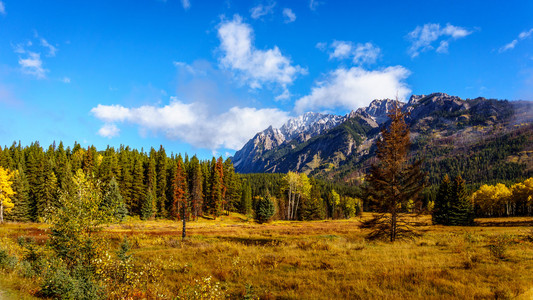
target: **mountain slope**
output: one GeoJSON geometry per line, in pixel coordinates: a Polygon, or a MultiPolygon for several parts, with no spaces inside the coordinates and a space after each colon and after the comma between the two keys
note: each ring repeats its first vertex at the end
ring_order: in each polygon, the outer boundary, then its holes
{"type": "MultiPolygon", "coordinates": [[[[346,120],[345,117],[334,115],[309,112],[299,117],[290,119],[278,129],[271,126],[265,130],[257,134],[250,140],[245,145],[241,150],[237,151],[232,160],[235,167],[239,172],[244,173],[265,172],[265,162],[261,158],[263,154],[284,144],[287,144],[292,142],[303,143],[315,136],[319,135],[340,124],[346,120]]],[[[279,172],[274,169],[272,172],[279,172]]]]}
{"type": "MultiPolygon", "coordinates": [[[[431,172],[431,180],[436,181],[443,172],[454,173],[461,172],[469,179],[475,181],[489,181],[495,179],[506,179],[531,175],[533,167],[533,141],[531,136],[533,117],[533,103],[529,101],[503,101],[481,98],[463,100],[458,97],[440,93],[426,95],[412,96],[402,109],[409,112],[408,122],[411,128],[413,145],[413,156],[424,158],[426,169],[431,172]]],[[[242,148],[234,157],[239,159],[235,169],[240,173],[263,172],[278,172],[297,171],[341,181],[352,181],[360,178],[374,157],[374,143],[379,134],[379,126],[386,126],[387,121],[386,112],[392,104],[394,100],[374,100],[367,108],[360,108],[344,117],[337,118],[340,124],[329,128],[325,127],[303,138],[279,138],[275,129],[270,128],[257,135],[242,148]]]]}

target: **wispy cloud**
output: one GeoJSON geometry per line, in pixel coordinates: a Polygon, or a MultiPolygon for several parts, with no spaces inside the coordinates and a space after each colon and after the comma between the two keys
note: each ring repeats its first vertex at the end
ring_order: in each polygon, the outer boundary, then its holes
{"type": "Polygon", "coordinates": [[[319,5],[323,4],[323,2],[322,1],[314,0],[310,0],[309,2],[309,6],[310,10],[315,11],[319,5]]]}
{"type": "Polygon", "coordinates": [[[38,43],[34,44],[30,39],[26,42],[13,45],[12,44],[13,50],[16,54],[19,54],[19,58],[18,62],[21,68],[21,71],[26,74],[32,75],[39,79],[44,79],[49,71],[43,67],[43,61],[41,57],[41,52],[46,50],[48,57],[54,57],[58,51],[57,47],[49,43],[46,39],[42,37],[36,32],[34,32],[34,37],[38,43]]]}
{"type": "Polygon", "coordinates": [[[533,28],[529,29],[531,30],[521,32],[518,36],[517,39],[515,39],[509,43],[500,48],[499,51],[501,53],[515,48],[519,41],[525,40],[533,35],[533,28]]]}
{"type": "Polygon", "coordinates": [[[295,80],[296,76],[307,73],[307,70],[297,65],[293,66],[290,59],[282,54],[277,46],[271,49],[265,50],[256,49],[253,43],[253,29],[247,24],[243,23],[241,17],[235,16],[233,20],[222,22],[218,28],[218,36],[220,40],[220,50],[222,54],[220,58],[220,62],[223,67],[234,71],[236,76],[246,83],[252,88],[261,88],[264,84],[273,83],[278,84],[284,89],[295,80]]]}
{"type": "Polygon", "coordinates": [[[21,67],[23,73],[29,74],[34,76],[39,79],[44,79],[48,70],[44,69],[42,61],[39,53],[27,52],[27,58],[19,58],[18,62],[21,67]]]}
{"type": "MultiPolygon", "coordinates": [[[[357,65],[372,64],[376,62],[379,57],[381,53],[381,49],[373,44],[369,42],[363,44],[359,43],[355,44],[349,41],[333,41],[330,45],[329,58],[342,60],[343,59],[352,59],[353,63],[357,65]]],[[[316,47],[324,52],[328,48],[326,43],[318,43],[316,47]]]]}
{"type": "Polygon", "coordinates": [[[282,12],[283,14],[284,19],[284,23],[290,23],[295,21],[296,20],[296,16],[294,12],[289,8],[284,8],[282,12]]]}
{"type": "Polygon", "coordinates": [[[473,32],[464,28],[448,24],[444,28],[439,24],[428,23],[422,26],[417,26],[413,31],[409,33],[407,37],[411,42],[411,46],[408,50],[409,55],[413,58],[418,56],[422,52],[434,49],[433,43],[440,40],[439,47],[435,50],[439,53],[447,53],[450,41],[465,37],[471,34],[473,32]]]}
{"type": "Polygon", "coordinates": [[[279,126],[288,119],[288,113],[275,108],[261,109],[246,107],[234,107],[223,113],[212,115],[207,113],[208,109],[199,103],[186,104],[171,96],[171,102],[164,106],[154,106],[150,105],[130,108],[119,105],[99,105],[90,111],[94,116],[105,123],[98,132],[99,135],[110,138],[118,135],[120,131],[116,124],[125,123],[137,125],[140,132],[164,133],[167,138],[184,141],[198,147],[214,150],[224,148],[238,150],[257,132],[271,125],[279,126]]]}
{"type": "Polygon", "coordinates": [[[60,80],[64,83],[68,83],[66,84],[71,83],[71,79],[68,77],[64,77],[60,80]]]}
{"type": "Polygon", "coordinates": [[[252,18],[254,19],[258,19],[266,15],[273,13],[273,10],[276,4],[275,2],[272,2],[267,5],[263,5],[262,3],[250,9],[250,13],[252,18]]]}
{"type": "Polygon", "coordinates": [[[1,1],[0,2],[0,14],[2,15],[6,15],[6,12],[4,3],[1,1]]]}
{"type": "Polygon", "coordinates": [[[374,99],[378,99],[391,98],[397,95],[400,99],[404,99],[411,92],[404,80],[410,75],[410,71],[401,66],[393,66],[381,70],[369,71],[359,67],[353,67],[349,69],[341,68],[335,70],[329,73],[323,81],[316,82],[309,95],[303,97],[297,100],[295,104],[295,111],[298,113],[320,109],[330,109],[341,108],[351,110],[367,105],[374,99]]]}
{"type": "Polygon", "coordinates": [[[189,9],[191,5],[190,0],[181,0],[181,3],[184,9],[187,10],[189,9]]]}
{"type": "Polygon", "coordinates": [[[42,46],[48,49],[48,55],[52,57],[56,56],[57,48],[49,43],[48,42],[47,40],[41,37],[39,38],[40,40],[41,46],[42,46]]]}

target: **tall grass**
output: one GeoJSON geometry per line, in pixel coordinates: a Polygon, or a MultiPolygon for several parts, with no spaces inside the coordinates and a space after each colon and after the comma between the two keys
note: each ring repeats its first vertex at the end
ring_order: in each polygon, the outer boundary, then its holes
{"type": "MultiPolygon", "coordinates": [[[[481,299],[525,297],[533,287],[533,243],[525,233],[527,228],[519,226],[501,227],[446,227],[429,225],[429,219],[417,228],[422,235],[411,241],[403,241],[392,244],[384,242],[369,242],[364,239],[366,232],[358,228],[359,219],[309,222],[277,222],[260,225],[250,223],[236,214],[222,220],[190,222],[188,239],[182,242],[180,224],[168,221],[129,222],[107,228],[101,234],[107,241],[110,249],[117,249],[125,235],[131,241],[133,260],[158,270],[158,280],[146,284],[150,297],[164,299],[191,298],[195,295],[217,298],[248,299],[481,299]],[[492,247],[502,236],[505,241],[504,257],[494,256],[492,247]]],[[[0,248],[6,241],[9,253],[21,259],[21,249],[17,248],[16,237],[29,233],[36,234],[46,228],[30,224],[0,226],[0,248]]],[[[30,280],[20,285],[21,278],[16,271],[10,271],[8,276],[0,276],[0,287],[28,295],[34,293],[38,284],[30,280]]]]}

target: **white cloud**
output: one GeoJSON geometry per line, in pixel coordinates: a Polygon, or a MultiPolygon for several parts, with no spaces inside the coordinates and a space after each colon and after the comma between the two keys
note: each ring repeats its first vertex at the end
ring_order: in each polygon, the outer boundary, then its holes
{"type": "Polygon", "coordinates": [[[91,110],[92,115],[106,123],[98,132],[101,136],[110,137],[118,135],[119,130],[116,123],[125,123],[138,125],[140,133],[151,132],[163,132],[167,138],[181,140],[194,146],[213,150],[223,148],[238,150],[256,133],[271,125],[280,127],[288,118],[288,113],[277,109],[260,109],[245,107],[234,107],[223,113],[216,115],[209,115],[205,107],[199,103],[186,104],[179,101],[172,96],[170,104],[161,107],[153,106],[143,106],[135,108],[128,108],[118,105],[99,105],[91,110]]]}
{"type": "Polygon", "coordinates": [[[110,138],[115,137],[119,135],[120,129],[114,124],[106,124],[100,128],[98,132],[99,135],[105,137],[110,138]]]}
{"type": "Polygon", "coordinates": [[[360,65],[363,64],[371,64],[375,63],[381,52],[381,48],[377,47],[371,43],[368,42],[364,44],[357,44],[353,56],[353,62],[360,65]]]}
{"type": "Polygon", "coordinates": [[[36,53],[28,51],[27,54],[29,55],[25,58],[19,58],[18,62],[22,69],[22,72],[32,75],[38,78],[38,79],[42,79],[46,77],[47,70],[43,68],[43,64],[39,53],[36,53]]]}
{"type": "Polygon", "coordinates": [[[397,94],[400,99],[404,99],[411,92],[404,80],[410,75],[410,71],[401,66],[393,66],[381,70],[369,71],[359,67],[353,67],[349,69],[341,68],[329,73],[324,81],[317,82],[311,90],[310,94],[297,100],[295,104],[295,111],[298,113],[320,109],[326,109],[341,108],[352,110],[368,105],[374,99],[394,98],[397,94]]]}
{"type": "Polygon", "coordinates": [[[42,79],[46,77],[46,73],[50,70],[44,69],[43,64],[41,57],[41,51],[45,49],[48,53],[47,56],[51,57],[55,56],[58,49],[54,46],[50,44],[47,40],[39,36],[37,32],[34,32],[34,38],[39,41],[39,45],[34,45],[31,40],[23,43],[12,45],[13,51],[17,54],[19,54],[19,58],[18,62],[21,67],[23,73],[32,75],[38,78],[38,79],[42,79]],[[38,51],[33,51],[28,49],[36,49],[37,47],[38,51]]]}
{"type": "Polygon", "coordinates": [[[523,40],[524,39],[528,38],[529,37],[533,34],[533,29],[532,27],[529,31],[525,31],[520,33],[519,35],[519,39],[523,40]]]}
{"type": "Polygon", "coordinates": [[[47,40],[41,37],[42,38],[39,38],[42,46],[48,49],[49,56],[55,56],[57,51],[57,48],[50,44],[49,44],[47,40]]]}
{"type": "Polygon", "coordinates": [[[436,50],[437,53],[448,53],[449,43],[448,41],[441,41],[438,48],[436,50]]]}
{"type": "Polygon", "coordinates": [[[432,43],[440,39],[444,38],[444,45],[441,39],[440,45],[437,49],[437,52],[442,53],[447,53],[448,47],[450,41],[465,37],[471,34],[472,32],[460,27],[449,24],[442,28],[440,24],[433,24],[429,23],[422,26],[417,26],[413,31],[408,34],[408,39],[411,40],[411,46],[408,51],[412,58],[417,57],[422,52],[434,49],[432,43]]]}
{"type": "Polygon", "coordinates": [[[221,42],[220,49],[222,53],[220,60],[221,65],[236,72],[237,77],[252,88],[261,88],[264,83],[272,83],[279,84],[285,90],[289,84],[293,82],[298,74],[306,74],[307,70],[297,65],[295,66],[291,65],[290,59],[283,55],[277,46],[271,49],[265,50],[256,49],[253,43],[253,32],[251,27],[247,24],[243,23],[239,16],[235,16],[232,21],[225,21],[220,24],[218,30],[218,36],[221,42]]]}
{"type": "Polygon", "coordinates": [[[284,22],[286,23],[290,23],[295,21],[296,20],[296,16],[294,12],[289,8],[284,8],[282,12],[284,17],[284,22]]]}
{"type": "Polygon", "coordinates": [[[174,61],[173,63],[176,68],[184,70],[193,75],[198,73],[196,69],[190,65],[184,62],[178,61],[174,61]]]}
{"type": "Polygon", "coordinates": [[[190,5],[190,0],[181,0],[181,3],[184,9],[187,10],[190,8],[191,4],[190,5]]]}
{"type": "Polygon", "coordinates": [[[275,2],[271,2],[270,4],[266,5],[260,4],[250,9],[250,13],[252,18],[254,19],[258,19],[266,15],[273,13],[273,8],[274,8],[276,4],[275,2]]]}
{"type": "Polygon", "coordinates": [[[519,41],[529,38],[533,33],[533,28],[529,29],[531,30],[521,32],[518,36],[518,38],[505,45],[499,49],[500,54],[501,53],[515,48],[519,41]]]}
{"type": "Polygon", "coordinates": [[[64,83],[71,83],[71,79],[68,77],[64,77],[60,80],[64,83]]]}
{"type": "MultiPolygon", "coordinates": [[[[351,42],[347,41],[335,41],[331,43],[330,48],[333,50],[329,52],[329,59],[346,59],[351,58],[356,65],[371,64],[375,63],[381,52],[381,49],[369,42],[362,44],[361,43],[355,44],[351,42]]],[[[317,44],[317,48],[324,50],[325,46],[321,43],[317,44]]]]}
{"type": "Polygon", "coordinates": [[[310,0],[309,2],[309,6],[310,10],[314,11],[316,10],[318,6],[322,4],[323,3],[316,0],[310,0]]]}
{"type": "Polygon", "coordinates": [[[0,2],[0,14],[5,15],[6,15],[6,12],[4,3],[1,1],[0,2]]]}
{"type": "Polygon", "coordinates": [[[334,41],[331,45],[332,49],[333,47],[333,52],[330,52],[330,59],[336,58],[339,59],[344,59],[349,57],[352,51],[353,46],[351,42],[339,41],[334,41]]]}
{"type": "Polygon", "coordinates": [[[327,43],[325,42],[318,42],[315,47],[320,50],[323,51],[325,51],[327,47],[327,43]]]}

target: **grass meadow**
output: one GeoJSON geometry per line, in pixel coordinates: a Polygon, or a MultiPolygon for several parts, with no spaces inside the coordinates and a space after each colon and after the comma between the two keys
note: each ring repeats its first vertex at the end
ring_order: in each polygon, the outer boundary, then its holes
{"type": "MultiPolygon", "coordinates": [[[[266,224],[257,224],[237,213],[214,220],[203,220],[188,223],[188,238],[181,240],[181,223],[169,221],[130,221],[105,228],[97,235],[105,241],[108,253],[114,254],[126,235],[131,244],[131,254],[136,263],[146,266],[153,271],[142,287],[143,293],[127,296],[132,299],[140,298],[155,299],[354,299],[533,299],[533,218],[477,219],[478,227],[448,227],[431,225],[429,216],[423,217],[417,229],[420,235],[411,240],[392,243],[365,240],[366,231],[357,227],[361,220],[371,215],[365,214],[359,218],[310,222],[295,222],[277,221],[266,224]]],[[[19,236],[34,237],[38,245],[46,245],[48,226],[41,224],[8,223],[0,226],[0,245],[17,257],[23,252],[16,242],[19,236]]],[[[0,272],[0,299],[32,299],[39,289],[38,278],[25,278],[16,270],[0,272]]]]}

